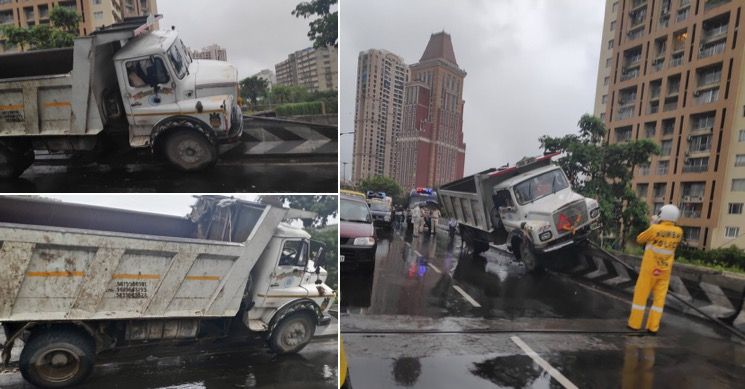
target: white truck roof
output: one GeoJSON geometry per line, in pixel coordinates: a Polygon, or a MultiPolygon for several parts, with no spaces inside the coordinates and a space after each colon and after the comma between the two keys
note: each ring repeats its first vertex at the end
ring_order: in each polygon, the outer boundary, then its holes
{"type": "Polygon", "coordinates": [[[285,238],[299,238],[310,239],[311,235],[306,231],[301,228],[293,226],[288,223],[283,222],[278,225],[275,232],[274,236],[285,238]]]}
{"type": "Polygon", "coordinates": [[[118,60],[152,55],[162,53],[168,49],[175,41],[178,36],[177,32],[172,30],[163,30],[142,34],[132,39],[114,56],[114,60],[118,60]]]}
{"type": "Polygon", "coordinates": [[[531,170],[510,178],[497,184],[496,187],[502,188],[506,187],[510,187],[521,182],[530,177],[536,176],[552,170],[560,169],[561,168],[557,165],[552,164],[547,166],[541,167],[531,170]]]}

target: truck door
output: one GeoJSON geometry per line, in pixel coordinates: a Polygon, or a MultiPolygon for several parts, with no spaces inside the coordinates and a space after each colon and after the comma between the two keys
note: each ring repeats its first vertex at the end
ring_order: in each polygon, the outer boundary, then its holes
{"type": "Polygon", "coordinates": [[[516,208],[509,191],[505,189],[499,191],[493,195],[494,208],[492,211],[492,221],[495,227],[502,230],[505,230],[505,224],[509,225],[517,220],[517,208],[516,208]]]}
{"type": "Polygon", "coordinates": [[[176,111],[176,101],[175,84],[164,59],[158,55],[124,61],[125,73],[127,78],[126,95],[130,108],[130,123],[137,125],[151,125],[161,119],[163,114],[176,111]]]}
{"type": "Polygon", "coordinates": [[[308,260],[309,252],[308,242],[300,239],[288,239],[283,242],[282,250],[276,267],[270,278],[268,296],[285,297],[307,297],[308,291],[301,286],[303,279],[306,275],[306,268],[308,260]]]}

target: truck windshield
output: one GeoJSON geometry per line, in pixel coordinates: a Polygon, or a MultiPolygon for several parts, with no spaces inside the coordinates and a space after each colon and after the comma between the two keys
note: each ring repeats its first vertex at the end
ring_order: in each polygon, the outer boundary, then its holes
{"type": "Polygon", "coordinates": [[[371,223],[370,210],[366,203],[345,199],[342,198],[340,202],[340,220],[348,222],[371,223]]]}
{"type": "Polygon", "coordinates": [[[168,51],[168,56],[173,66],[176,71],[176,74],[179,79],[183,79],[186,73],[186,65],[185,60],[179,48],[178,42],[175,42],[168,51]]]}
{"type": "Polygon", "coordinates": [[[522,205],[539,199],[567,188],[569,185],[563,173],[560,169],[556,169],[528,179],[518,184],[514,188],[515,196],[518,202],[522,205]]]}

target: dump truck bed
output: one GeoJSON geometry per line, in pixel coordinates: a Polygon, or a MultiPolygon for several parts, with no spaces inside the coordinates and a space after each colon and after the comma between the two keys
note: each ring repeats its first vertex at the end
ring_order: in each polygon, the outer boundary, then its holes
{"type": "Polygon", "coordinates": [[[288,210],[249,202],[233,203],[228,200],[214,199],[184,218],[13,197],[0,198],[0,299],[0,321],[131,319],[177,317],[232,317],[238,312],[250,272],[288,210]]]}

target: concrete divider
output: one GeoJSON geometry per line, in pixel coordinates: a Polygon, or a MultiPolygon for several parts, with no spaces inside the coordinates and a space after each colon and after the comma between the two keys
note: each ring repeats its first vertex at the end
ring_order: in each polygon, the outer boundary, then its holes
{"type": "Polygon", "coordinates": [[[260,117],[244,116],[244,129],[242,138],[243,148],[243,153],[249,155],[275,155],[304,154],[338,154],[338,127],[333,125],[314,123],[283,119],[260,117]]]}
{"type": "MultiPolygon", "coordinates": [[[[669,292],[692,304],[704,312],[732,324],[740,330],[745,330],[745,275],[680,263],[675,263],[671,277],[669,292]]],[[[633,289],[641,263],[641,257],[622,254],[615,254],[618,258],[635,270],[632,271],[614,261],[598,250],[591,248],[587,248],[577,253],[577,264],[569,273],[573,275],[582,277],[633,294],[633,289]]],[[[665,305],[690,315],[702,316],[695,311],[668,295],[665,305]]]]}

